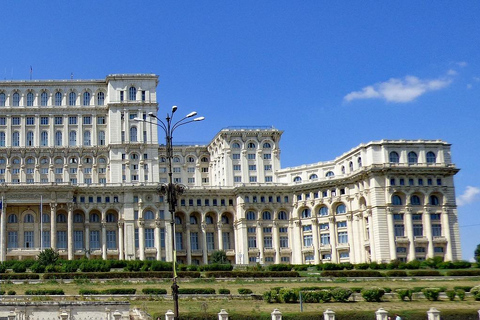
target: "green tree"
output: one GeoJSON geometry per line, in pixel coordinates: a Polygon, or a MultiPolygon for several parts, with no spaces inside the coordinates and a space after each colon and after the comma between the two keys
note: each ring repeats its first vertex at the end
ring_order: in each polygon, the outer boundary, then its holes
{"type": "Polygon", "coordinates": [[[229,262],[226,255],[225,251],[221,250],[217,250],[213,252],[212,251],[211,260],[210,262],[213,264],[228,264],[229,262]]]}
{"type": "Polygon", "coordinates": [[[39,253],[38,258],[38,263],[41,265],[46,266],[51,265],[55,265],[57,261],[59,258],[59,254],[54,250],[50,248],[49,248],[39,253]]]}
{"type": "Polygon", "coordinates": [[[474,253],[474,256],[477,263],[480,263],[480,244],[478,244],[474,253]]]}

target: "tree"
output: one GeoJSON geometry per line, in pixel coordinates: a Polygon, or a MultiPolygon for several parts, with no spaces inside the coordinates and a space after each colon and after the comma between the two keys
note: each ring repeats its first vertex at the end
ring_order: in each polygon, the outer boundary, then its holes
{"type": "Polygon", "coordinates": [[[478,244],[474,253],[474,256],[477,263],[480,263],[480,244],[478,244]]]}
{"type": "Polygon", "coordinates": [[[49,248],[39,253],[38,258],[38,263],[41,265],[46,266],[51,265],[55,265],[57,261],[59,258],[59,254],[54,250],[50,248],[49,248]]]}
{"type": "Polygon", "coordinates": [[[213,252],[211,256],[211,261],[209,261],[213,264],[228,264],[229,262],[226,255],[225,251],[221,250],[217,250],[213,252]]]}

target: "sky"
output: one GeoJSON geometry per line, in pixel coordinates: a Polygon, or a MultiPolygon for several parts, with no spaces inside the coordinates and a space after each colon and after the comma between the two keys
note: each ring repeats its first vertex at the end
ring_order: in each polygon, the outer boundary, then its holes
{"type": "Polygon", "coordinates": [[[231,126],[272,126],[284,131],[281,143],[282,168],[331,160],[361,143],[384,139],[442,139],[452,144],[452,159],[460,170],[455,180],[463,258],[470,260],[480,239],[480,216],[477,209],[480,204],[480,133],[480,54],[479,50],[480,36],[479,1],[289,1],[278,0],[250,1],[157,1],[35,1],[17,0],[4,3],[0,23],[0,79],[26,80],[30,78],[30,67],[34,79],[104,79],[106,75],[117,73],[151,73],[159,75],[158,96],[160,116],[175,105],[186,114],[193,110],[206,117],[205,121],[183,127],[174,138],[177,142],[206,144],[220,129],[231,126]]]}

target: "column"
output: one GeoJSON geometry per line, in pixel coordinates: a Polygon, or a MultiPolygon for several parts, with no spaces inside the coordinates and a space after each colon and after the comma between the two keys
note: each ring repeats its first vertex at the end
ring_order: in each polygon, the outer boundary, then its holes
{"type": "Polygon", "coordinates": [[[444,207],[441,215],[442,231],[445,236],[447,243],[446,250],[444,258],[445,261],[452,261],[453,259],[453,250],[452,246],[450,228],[449,219],[448,208],[444,207]]]}
{"type": "Polygon", "coordinates": [[[396,249],[395,236],[394,223],[393,214],[394,216],[393,208],[389,207],[387,207],[387,220],[388,236],[389,246],[390,256],[390,260],[392,260],[396,259],[396,249]]]}
{"type": "Polygon", "coordinates": [[[346,219],[347,217],[347,231],[349,247],[349,260],[351,263],[355,263],[355,257],[353,253],[355,250],[355,244],[357,239],[354,235],[353,230],[353,224],[352,226],[353,220],[353,216],[350,212],[350,214],[347,214],[346,219]]]}
{"type": "Polygon", "coordinates": [[[319,242],[319,234],[318,225],[318,221],[315,217],[315,219],[312,219],[312,234],[313,238],[314,258],[314,262],[315,264],[319,264],[320,263],[319,252],[319,247],[320,249],[319,242]]]}
{"type": "Polygon", "coordinates": [[[51,234],[51,248],[55,250],[56,250],[57,246],[56,227],[56,203],[51,203],[50,206],[51,211],[50,218],[51,228],[50,226],[51,234]]]}
{"type": "Polygon", "coordinates": [[[367,218],[369,229],[369,234],[370,254],[370,258],[368,262],[374,261],[376,261],[376,249],[375,245],[373,228],[372,217],[372,216],[370,209],[367,213],[367,218]]]}
{"type": "Polygon", "coordinates": [[[186,223],[186,233],[185,246],[187,257],[187,264],[190,265],[191,263],[191,245],[190,240],[191,242],[190,235],[190,223],[186,223]]]}
{"type": "Polygon", "coordinates": [[[412,217],[411,208],[406,208],[405,215],[404,224],[405,222],[405,227],[409,243],[408,261],[412,261],[415,260],[415,244],[413,232],[412,217]]]}
{"type": "Polygon", "coordinates": [[[264,236],[262,223],[261,222],[257,222],[257,233],[256,231],[257,239],[257,247],[259,250],[259,261],[262,265],[263,264],[265,263],[264,258],[264,244],[263,240],[264,236]]]}
{"type": "Polygon", "coordinates": [[[73,260],[74,255],[73,254],[73,205],[69,203],[68,208],[67,228],[67,240],[68,256],[68,260],[73,260]]]}
{"type": "MultiPolygon", "coordinates": [[[[107,246],[106,228],[106,224],[105,220],[102,220],[101,226],[102,230],[102,259],[107,260],[107,246]]],[[[102,211],[102,216],[104,215],[102,211]]]]}
{"type": "Polygon", "coordinates": [[[165,226],[165,251],[166,261],[173,261],[172,255],[172,251],[173,245],[171,242],[172,238],[172,234],[171,236],[172,230],[171,225],[170,223],[166,223],[165,226]]]}
{"type": "Polygon", "coordinates": [[[289,236],[289,240],[291,240],[292,244],[291,243],[292,249],[292,264],[303,264],[302,245],[302,241],[303,241],[301,233],[301,224],[299,220],[298,220],[294,222],[293,228],[289,228],[290,231],[291,229],[291,233],[289,236]],[[294,239],[296,239],[295,243],[294,239]]]}
{"type": "Polygon", "coordinates": [[[206,236],[206,226],[205,222],[202,222],[201,228],[202,232],[202,240],[203,258],[203,263],[206,264],[208,263],[208,254],[206,236]]]}
{"type": "Polygon", "coordinates": [[[218,226],[217,229],[218,248],[220,250],[224,250],[222,234],[222,229],[223,225],[220,220],[217,226],[218,226]]]}
{"type": "Polygon", "coordinates": [[[139,238],[139,259],[143,261],[144,259],[145,261],[145,229],[144,227],[145,223],[143,219],[144,218],[140,218],[138,222],[138,226],[139,232],[138,230],[139,238]]]}
{"type": "Polygon", "coordinates": [[[89,222],[87,216],[84,223],[85,227],[85,249],[87,258],[90,258],[90,229],[89,222]]]}
{"type": "Polygon", "coordinates": [[[123,260],[125,259],[124,248],[124,221],[119,221],[118,224],[118,228],[119,242],[118,246],[119,256],[119,260],[123,260]]]}
{"type": "Polygon", "coordinates": [[[423,221],[424,225],[423,227],[428,241],[427,246],[427,258],[433,258],[434,256],[434,250],[431,223],[431,218],[430,213],[428,208],[426,208],[425,207],[423,217],[424,215],[424,219],[423,221]]]}
{"type": "Polygon", "coordinates": [[[331,262],[333,263],[337,263],[337,237],[336,226],[336,222],[334,217],[329,217],[329,228],[330,234],[331,254],[331,262]]]}
{"type": "Polygon", "coordinates": [[[155,244],[154,244],[157,251],[156,254],[156,260],[159,261],[161,260],[161,243],[160,238],[161,236],[160,231],[161,223],[158,219],[156,222],[155,220],[155,233],[154,238],[155,244]]]}
{"type": "MultiPolygon", "coordinates": [[[[281,263],[281,253],[279,237],[279,228],[278,223],[279,222],[275,221],[273,223],[272,233],[273,241],[273,247],[275,250],[275,264],[277,264],[281,263]]],[[[277,216],[277,212],[274,212],[275,216],[277,216]]]]}
{"type": "Polygon", "coordinates": [[[6,261],[7,245],[7,241],[6,220],[6,205],[4,201],[2,203],[1,222],[0,221],[1,238],[1,245],[0,249],[1,251],[0,257],[2,262],[6,261]]]}

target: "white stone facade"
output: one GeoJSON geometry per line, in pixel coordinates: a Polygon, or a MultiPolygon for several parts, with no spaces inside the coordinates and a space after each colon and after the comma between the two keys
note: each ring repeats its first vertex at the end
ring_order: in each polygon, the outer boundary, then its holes
{"type": "MultiPolygon", "coordinates": [[[[449,143],[437,140],[385,140],[363,144],[330,161],[282,169],[280,165],[280,129],[265,128],[229,128],[221,130],[207,146],[174,146],[173,180],[187,186],[188,190],[179,200],[176,215],[176,233],[177,259],[183,263],[207,264],[212,250],[224,249],[233,264],[258,263],[382,262],[398,259],[405,261],[441,256],[448,260],[461,259],[453,176],[459,171],[451,161],[449,143]]],[[[156,96],[157,75],[108,75],[105,80],[19,81],[0,81],[0,193],[4,200],[0,223],[0,260],[23,259],[36,256],[43,248],[53,247],[65,258],[142,259],[172,260],[170,218],[165,197],[158,194],[157,187],[168,179],[164,145],[159,146],[157,125],[132,120],[158,111],[156,96]]],[[[195,130],[193,125],[183,130],[195,130]]]]}

